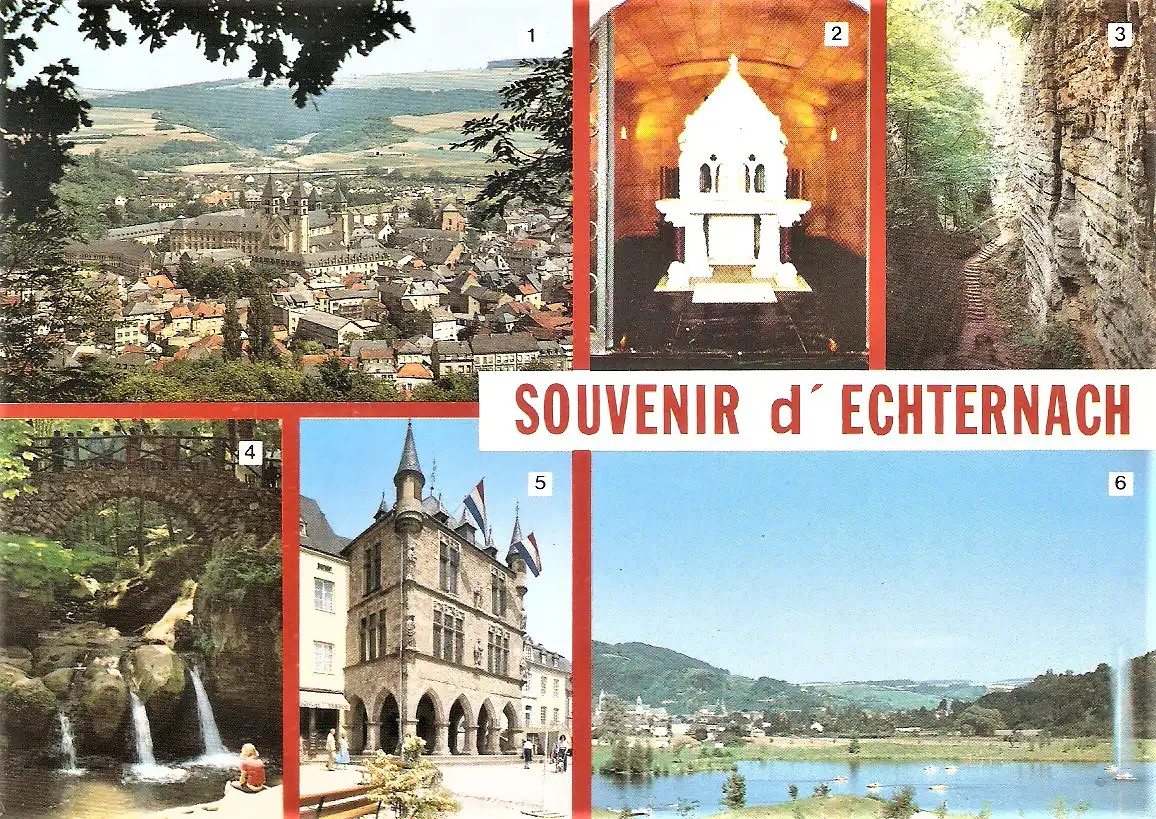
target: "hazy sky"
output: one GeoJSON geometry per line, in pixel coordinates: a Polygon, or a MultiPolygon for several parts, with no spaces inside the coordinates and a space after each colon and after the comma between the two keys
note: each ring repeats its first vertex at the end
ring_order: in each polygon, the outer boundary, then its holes
{"type": "MultiPolygon", "coordinates": [[[[556,56],[571,44],[572,5],[558,0],[399,0],[398,6],[411,14],[416,33],[403,32],[400,39],[388,41],[365,58],[355,53],[340,69],[339,76],[355,74],[405,73],[422,71],[483,68],[487,61],[520,57],[556,56]],[[530,28],[534,29],[534,43],[530,43],[530,28]]],[[[172,39],[164,48],[152,54],[131,35],[126,46],[102,51],[80,37],[75,4],[70,2],[55,18],[59,25],[46,29],[38,38],[40,48],[29,60],[31,70],[66,55],[80,68],[78,84],[88,89],[123,90],[158,87],[247,76],[251,55],[244,51],[241,61],[226,66],[208,62],[199,52],[191,35],[172,39]]]]}
{"type": "MultiPolygon", "coordinates": [[[[487,510],[500,558],[504,558],[510,542],[516,503],[520,503],[520,520],[524,536],[534,531],[544,565],[538,578],[528,575],[528,592],[525,599],[529,633],[535,640],[572,658],[571,623],[571,503],[569,454],[479,453],[477,423],[473,420],[418,420],[414,422],[415,442],[429,492],[435,459],[437,464],[436,490],[452,515],[459,515],[462,500],[484,476],[487,510]],[[554,473],[553,496],[528,497],[527,474],[532,471],[554,473]]],[[[316,499],[336,533],[354,538],[370,524],[384,491],[394,498],[393,477],[398,466],[405,434],[405,420],[303,420],[301,424],[301,494],[316,499]]]]}
{"type": "Polygon", "coordinates": [[[593,497],[594,638],[610,642],[637,640],[671,648],[744,675],[766,675],[795,682],[893,678],[968,678],[982,681],[1033,676],[1047,669],[1085,671],[1116,657],[1118,645],[1134,656],[1154,646],[1146,631],[1148,549],[1156,539],[1156,495],[1108,498],[1108,471],[1133,471],[1141,488],[1148,487],[1151,467],[1146,453],[1003,453],[595,454],[593,497]]]}

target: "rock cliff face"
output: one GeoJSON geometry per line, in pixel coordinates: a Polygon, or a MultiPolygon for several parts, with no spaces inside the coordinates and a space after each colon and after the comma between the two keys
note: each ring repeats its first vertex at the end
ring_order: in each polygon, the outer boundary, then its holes
{"type": "Polygon", "coordinates": [[[1016,151],[1020,223],[1034,314],[1041,325],[1054,318],[1075,322],[1083,329],[1097,367],[1156,367],[1156,244],[1153,233],[1154,195],[1156,191],[1156,0],[1048,0],[1028,39],[1021,107],[1022,120],[1016,151]],[[1111,48],[1106,23],[1131,20],[1136,38],[1132,48],[1111,48]]]}

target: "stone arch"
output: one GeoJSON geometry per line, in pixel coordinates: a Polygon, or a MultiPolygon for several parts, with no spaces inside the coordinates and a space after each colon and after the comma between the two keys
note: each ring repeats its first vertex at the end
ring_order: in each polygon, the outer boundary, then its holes
{"type": "Polygon", "coordinates": [[[210,544],[240,537],[261,546],[281,533],[281,492],[245,484],[227,470],[177,469],[156,470],[125,465],[117,467],[96,466],[34,473],[30,481],[37,491],[23,494],[0,505],[0,514],[6,521],[9,532],[52,537],[89,507],[119,498],[136,497],[154,502],[177,513],[189,523],[199,541],[210,544]]]}
{"type": "Polygon", "coordinates": [[[501,732],[499,737],[500,749],[504,754],[518,751],[518,735],[522,732],[522,728],[517,708],[512,701],[507,701],[502,711],[501,732]]]}
{"type": "Polygon", "coordinates": [[[452,703],[447,716],[448,728],[448,751],[452,754],[460,754],[469,753],[471,745],[469,734],[474,727],[472,719],[474,713],[471,705],[465,694],[462,694],[452,703]]]}
{"type": "Polygon", "coordinates": [[[491,701],[487,698],[479,709],[476,722],[476,746],[478,754],[493,754],[498,752],[498,714],[491,701]]]}
{"type": "Polygon", "coordinates": [[[385,691],[379,699],[379,704],[375,712],[378,722],[378,747],[388,753],[394,753],[398,752],[402,738],[402,725],[400,709],[397,700],[391,692],[385,691]]]}
{"type": "Polygon", "coordinates": [[[369,746],[369,720],[365,704],[360,698],[354,695],[348,695],[347,699],[350,705],[348,734],[351,754],[362,754],[369,746]]]}
{"type": "Polygon", "coordinates": [[[445,721],[439,699],[432,689],[427,689],[418,699],[414,709],[415,734],[426,742],[426,753],[432,754],[440,751],[438,740],[438,729],[445,721]]]}

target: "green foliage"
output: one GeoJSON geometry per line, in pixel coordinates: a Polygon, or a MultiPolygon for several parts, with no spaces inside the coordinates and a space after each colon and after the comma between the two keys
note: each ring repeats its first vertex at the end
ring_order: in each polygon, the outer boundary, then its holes
{"type": "Polygon", "coordinates": [[[74,230],[71,221],[59,212],[41,213],[33,222],[19,222],[9,218],[0,222],[0,278],[0,289],[10,296],[0,302],[0,376],[7,401],[42,401],[67,400],[70,391],[60,383],[70,376],[52,370],[50,365],[59,337],[80,340],[92,337],[111,320],[107,298],[97,290],[87,286],[86,276],[64,257],[65,238],[74,230]]]}
{"type": "MultiPolygon", "coordinates": [[[[183,166],[207,163],[228,163],[239,162],[245,159],[246,155],[227,142],[219,141],[202,141],[173,139],[149,150],[115,154],[120,161],[133,170],[142,171],[162,171],[183,166]]],[[[185,216],[197,215],[186,209],[185,216]]]]}
{"type": "Polygon", "coordinates": [[[940,819],[946,819],[948,815],[948,810],[946,801],[944,801],[932,812],[940,819]]]}
{"type": "Polygon", "coordinates": [[[799,793],[798,785],[792,784],[788,788],[788,793],[789,797],[792,801],[797,800],[799,793]]]}
{"type": "Polygon", "coordinates": [[[358,150],[402,142],[417,135],[414,131],[394,124],[389,116],[373,116],[327,129],[311,139],[305,149],[309,153],[345,150],[358,150]]]}
{"type": "Polygon", "coordinates": [[[214,601],[239,604],[251,598],[259,600],[280,599],[282,570],[282,560],[279,546],[257,548],[248,546],[226,550],[214,555],[206,564],[198,582],[198,593],[214,601]]]}
{"type": "Polygon", "coordinates": [[[987,737],[994,736],[995,731],[1004,727],[1003,717],[998,709],[986,708],[978,704],[972,704],[957,717],[957,724],[966,734],[987,737]]]}
{"type": "Polygon", "coordinates": [[[435,402],[450,401],[473,402],[478,401],[478,377],[475,373],[468,374],[448,374],[436,379],[432,384],[420,386],[412,391],[412,399],[416,401],[426,401],[435,402]]]}
{"type": "Polygon", "coordinates": [[[132,202],[144,191],[144,187],[129,168],[117,162],[108,160],[99,150],[88,156],[77,159],[67,167],[61,181],[55,190],[62,209],[72,216],[77,232],[90,238],[102,235],[104,231],[125,221],[117,209],[111,205],[116,196],[122,195],[132,202]]]}
{"type": "Polygon", "coordinates": [[[32,437],[32,429],[26,422],[10,419],[0,419],[0,498],[10,500],[25,492],[36,491],[27,483],[31,473],[31,466],[37,455],[25,450],[32,437]]]}
{"type": "Polygon", "coordinates": [[[913,787],[907,786],[894,792],[891,798],[884,803],[883,819],[907,819],[920,810],[915,802],[915,792],[913,787]]]}
{"type": "Polygon", "coordinates": [[[858,737],[852,737],[852,738],[848,746],[848,754],[857,754],[860,749],[860,743],[858,737]]]}
{"type": "Polygon", "coordinates": [[[90,125],[89,104],[80,98],[73,79],[79,72],[67,57],[45,66],[19,85],[11,83],[19,66],[37,63],[37,41],[46,26],[79,21],[78,29],[85,40],[104,51],[127,42],[130,35],[120,28],[126,21],[133,37],[161,49],[171,37],[189,34],[209,61],[230,63],[239,59],[242,53],[253,56],[248,74],[267,85],[280,78],[288,81],[297,108],[328,89],[339,66],[352,51],[367,56],[374,48],[413,29],[409,13],[392,3],[331,4],[300,0],[277,3],[231,3],[218,8],[197,4],[157,4],[147,0],[110,0],[104,3],[87,3],[63,12],[64,0],[13,0],[0,6],[0,20],[4,38],[0,66],[3,70],[5,139],[0,140],[0,167],[4,168],[0,213],[26,223],[56,208],[52,188],[61,178],[72,144],[65,137],[80,127],[90,125]]]}
{"type": "Polygon", "coordinates": [[[222,332],[223,338],[223,356],[226,361],[236,361],[241,359],[243,347],[242,334],[237,307],[235,294],[231,293],[225,299],[225,313],[222,332]]]}
{"type": "Polygon", "coordinates": [[[408,737],[403,745],[403,756],[399,758],[380,751],[362,762],[367,767],[372,796],[381,799],[392,808],[397,819],[436,819],[458,811],[461,807],[451,792],[442,786],[442,774],[434,764],[422,758],[421,750],[424,743],[418,737],[408,737]]]}
{"type": "Polygon", "coordinates": [[[830,788],[829,784],[825,782],[822,782],[813,787],[812,795],[816,797],[823,798],[830,796],[830,788]]]}
{"type": "Polygon", "coordinates": [[[957,224],[969,224],[988,202],[991,149],[982,118],[982,95],[969,85],[950,60],[942,20],[952,12],[946,4],[924,0],[894,0],[888,3],[887,106],[887,213],[889,229],[927,222],[942,226],[949,217],[957,224]]]}
{"type": "Polygon", "coordinates": [[[69,548],[57,542],[33,537],[0,533],[0,577],[37,599],[50,602],[62,591],[71,585],[75,575],[86,575],[103,565],[107,565],[111,559],[108,555],[90,548],[69,548]]]}
{"type": "Polygon", "coordinates": [[[462,132],[466,139],[454,146],[491,151],[487,162],[499,164],[501,168],[493,172],[474,201],[477,215],[484,217],[501,214],[509,203],[520,202],[536,205],[569,206],[572,193],[572,49],[568,48],[557,58],[520,61],[519,65],[533,69],[528,77],[514,81],[501,90],[501,103],[506,112],[471,120],[464,124],[462,132]],[[516,136],[529,133],[541,141],[541,146],[530,149],[521,148],[516,136]]]}
{"type": "Polygon", "coordinates": [[[722,804],[730,810],[736,810],[745,807],[746,801],[746,780],[736,769],[724,781],[722,787],[722,804]]]}
{"type": "Polygon", "coordinates": [[[961,19],[982,31],[994,28],[1005,28],[1022,39],[1026,39],[1041,16],[1044,5],[1043,0],[969,0],[962,8],[961,19]]]}

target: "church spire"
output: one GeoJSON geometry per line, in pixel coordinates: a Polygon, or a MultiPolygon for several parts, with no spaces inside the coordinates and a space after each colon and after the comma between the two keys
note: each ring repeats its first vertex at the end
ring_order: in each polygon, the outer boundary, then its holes
{"type": "Polygon", "coordinates": [[[510,542],[510,546],[512,547],[523,539],[523,536],[520,527],[520,507],[516,503],[515,520],[510,542]]]}

